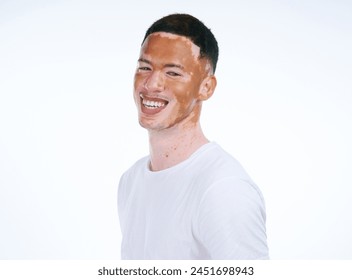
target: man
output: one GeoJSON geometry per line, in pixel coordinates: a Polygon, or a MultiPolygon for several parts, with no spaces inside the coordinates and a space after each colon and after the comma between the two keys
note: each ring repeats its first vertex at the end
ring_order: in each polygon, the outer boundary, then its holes
{"type": "Polygon", "coordinates": [[[208,140],[202,132],[199,121],[202,103],[213,95],[216,85],[215,70],[218,57],[218,47],[217,42],[211,31],[199,20],[187,14],[172,14],[157,21],[147,30],[142,44],[134,81],[134,98],[138,112],[140,125],[148,130],[150,149],[150,155],[138,161],[122,176],[119,186],[118,200],[120,223],[123,237],[122,246],[122,259],[268,259],[268,250],[266,240],[264,203],[261,193],[237,161],[228,154],[217,144],[208,140]]]}

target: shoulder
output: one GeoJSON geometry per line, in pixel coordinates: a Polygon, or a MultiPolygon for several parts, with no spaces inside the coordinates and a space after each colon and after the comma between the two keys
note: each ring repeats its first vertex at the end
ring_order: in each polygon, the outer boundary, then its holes
{"type": "Polygon", "coordinates": [[[200,189],[199,206],[198,211],[213,209],[216,213],[219,209],[226,208],[234,214],[246,211],[249,213],[252,211],[256,212],[262,216],[263,220],[265,220],[265,204],[263,196],[259,188],[253,181],[239,162],[232,156],[224,150],[217,144],[213,143],[206,154],[203,158],[203,162],[199,166],[199,175],[196,180],[200,189]]]}
{"type": "Polygon", "coordinates": [[[218,144],[214,143],[212,151],[209,155],[208,164],[204,166],[204,171],[207,175],[209,182],[208,186],[204,193],[203,192],[202,200],[211,203],[221,203],[228,201],[231,205],[240,209],[241,206],[248,207],[254,206],[257,207],[264,208],[264,201],[263,196],[260,190],[239,162],[231,155],[221,148],[218,144]]]}
{"type": "Polygon", "coordinates": [[[207,205],[208,207],[216,209],[223,206],[229,207],[235,212],[241,212],[245,209],[248,210],[250,209],[258,211],[263,214],[265,219],[265,204],[263,196],[259,188],[252,181],[246,180],[236,177],[224,177],[224,178],[214,181],[212,185],[204,192],[200,204],[201,208],[207,205]]]}
{"type": "Polygon", "coordinates": [[[208,188],[215,184],[216,185],[221,182],[225,183],[230,181],[239,183],[240,182],[246,182],[251,185],[254,184],[249,176],[241,164],[231,155],[224,150],[216,143],[212,142],[207,148],[194,164],[193,169],[199,176],[197,180],[203,185],[208,187],[208,188]]]}
{"type": "Polygon", "coordinates": [[[146,156],[137,161],[128,169],[124,172],[120,178],[119,185],[119,196],[121,196],[126,193],[126,188],[131,185],[131,181],[135,180],[137,178],[141,178],[141,176],[145,171],[147,168],[149,158],[150,157],[146,156]]]}
{"type": "Polygon", "coordinates": [[[129,168],[122,174],[120,181],[123,180],[125,180],[132,176],[132,177],[139,174],[138,173],[146,172],[145,171],[146,169],[148,164],[149,158],[149,156],[146,156],[138,160],[129,168]]]}

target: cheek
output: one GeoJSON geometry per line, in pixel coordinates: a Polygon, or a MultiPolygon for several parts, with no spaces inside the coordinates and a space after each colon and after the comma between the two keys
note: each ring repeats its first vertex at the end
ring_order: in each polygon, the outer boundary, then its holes
{"type": "Polygon", "coordinates": [[[199,84],[198,80],[192,79],[191,78],[185,83],[180,85],[178,90],[181,94],[178,95],[178,100],[181,102],[189,102],[189,100],[193,98],[197,98],[197,97],[199,93],[199,84]]]}
{"type": "Polygon", "coordinates": [[[188,85],[189,86],[184,86],[179,88],[178,90],[178,94],[176,94],[176,97],[177,101],[180,105],[180,106],[184,108],[194,104],[198,95],[198,89],[196,86],[188,85]]]}
{"type": "Polygon", "coordinates": [[[137,73],[136,73],[134,77],[134,90],[136,90],[140,91],[143,87],[145,83],[145,77],[137,73]]]}
{"type": "Polygon", "coordinates": [[[139,87],[140,83],[140,77],[136,74],[135,73],[134,80],[134,89],[137,89],[139,87]]]}
{"type": "Polygon", "coordinates": [[[143,85],[142,81],[141,83],[141,79],[137,74],[134,76],[133,87],[134,85],[133,92],[133,97],[136,104],[140,103],[139,102],[139,97],[140,99],[139,95],[141,90],[141,85],[143,85]]]}

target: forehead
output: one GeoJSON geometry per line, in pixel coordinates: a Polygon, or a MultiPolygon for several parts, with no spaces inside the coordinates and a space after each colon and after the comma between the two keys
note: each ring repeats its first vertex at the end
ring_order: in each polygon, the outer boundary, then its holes
{"type": "Polygon", "coordinates": [[[149,35],[144,42],[141,49],[141,55],[146,56],[155,56],[167,58],[172,59],[189,60],[190,59],[194,61],[198,60],[200,57],[200,48],[196,45],[189,39],[186,37],[165,32],[157,32],[149,35]]]}

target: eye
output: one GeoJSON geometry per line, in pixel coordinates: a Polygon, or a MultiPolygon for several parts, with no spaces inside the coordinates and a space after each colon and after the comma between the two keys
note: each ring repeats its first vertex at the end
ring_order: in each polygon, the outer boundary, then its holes
{"type": "Polygon", "coordinates": [[[173,71],[169,71],[166,73],[170,76],[177,77],[177,76],[181,76],[182,75],[178,73],[173,71]]]}
{"type": "Polygon", "coordinates": [[[140,66],[139,68],[138,66],[138,71],[149,71],[152,69],[150,67],[144,66],[140,66]]]}

